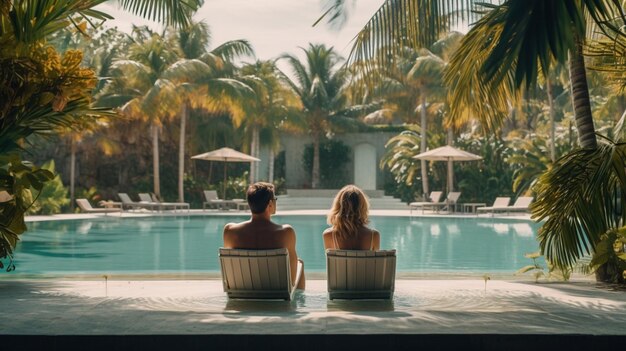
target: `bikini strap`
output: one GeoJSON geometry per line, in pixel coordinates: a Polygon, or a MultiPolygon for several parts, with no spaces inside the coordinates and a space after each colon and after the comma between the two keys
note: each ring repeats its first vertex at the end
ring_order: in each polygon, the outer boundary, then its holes
{"type": "Polygon", "coordinates": [[[371,236],[371,238],[370,251],[374,251],[373,243],[374,241],[374,232],[375,234],[374,230],[370,230],[371,236]]]}

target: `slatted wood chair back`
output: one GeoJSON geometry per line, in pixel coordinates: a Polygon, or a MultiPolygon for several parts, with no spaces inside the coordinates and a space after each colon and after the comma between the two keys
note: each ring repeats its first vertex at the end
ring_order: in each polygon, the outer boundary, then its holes
{"type": "Polygon", "coordinates": [[[396,250],[371,251],[365,250],[336,250],[326,249],[328,291],[330,299],[392,299],[395,287],[396,257],[396,250]]]}
{"type": "Polygon", "coordinates": [[[219,254],[224,290],[230,298],[265,299],[277,299],[292,300],[295,289],[292,285],[289,261],[288,249],[255,250],[231,249],[219,248],[219,254]]]}

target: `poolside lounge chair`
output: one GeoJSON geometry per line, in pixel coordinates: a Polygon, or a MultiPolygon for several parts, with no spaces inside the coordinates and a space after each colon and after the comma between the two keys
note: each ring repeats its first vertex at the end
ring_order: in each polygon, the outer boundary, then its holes
{"type": "Polygon", "coordinates": [[[422,206],[422,213],[426,208],[430,208],[438,212],[443,209],[445,209],[449,212],[456,212],[456,206],[461,195],[461,192],[449,192],[444,202],[432,203],[428,203],[422,206]]]}
{"type": "Polygon", "coordinates": [[[229,209],[230,205],[234,205],[238,211],[239,210],[250,208],[249,207],[246,200],[240,199],[228,200],[218,199],[217,191],[213,190],[207,190],[203,191],[205,199],[203,203],[203,211],[207,205],[214,206],[219,209],[225,210],[229,209]]]}
{"type": "Polygon", "coordinates": [[[507,214],[511,212],[525,212],[529,211],[529,207],[533,200],[533,197],[525,197],[522,196],[518,197],[513,205],[504,207],[498,210],[501,210],[506,211],[507,214]]]}
{"type": "Polygon", "coordinates": [[[216,206],[217,208],[221,208],[220,207],[223,202],[223,201],[218,199],[217,191],[213,190],[204,190],[203,192],[205,200],[203,203],[203,210],[206,209],[206,206],[216,206]]]}
{"type": "Polygon", "coordinates": [[[430,205],[438,203],[442,202],[441,201],[441,197],[443,193],[442,191],[432,191],[429,197],[430,201],[428,202],[411,202],[409,205],[410,213],[415,207],[415,209],[422,208],[422,213],[425,205],[430,205]]]}
{"type": "Polygon", "coordinates": [[[124,193],[118,193],[118,195],[122,203],[122,208],[125,208],[136,209],[136,208],[153,210],[156,209],[160,209],[160,205],[152,202],[135,202],[130,198],[128,194],[124,193]]]}
{"type": "Polygon", "coordinates": [[[494,201],[493,205],[488,207],[480,207],[476,208],[476,212],[477,216],[480,212],[486,212],[484,213],[491,212],[492,214],[498,211],[502,211],[502,210],[507,208],[511,198],[509,197],[497,197],[494,201]]]}
{"type": "Polygon", "coordinates": [[[112,212],[117,212],[121,213],[122,209],[120,208],[93,208],[88,200],[83,198],[80,198],[75,200],[82,212],[89,213],[105,213],[105,215],[112,212]]]}
{"type": "MultiPolygon", "coordinates": [[[[529,211],[529,206],[533,200],[533,197],[525,197],[521,196],[516,199],[514,204],[510,206],[496,206],[495,201],[493,206],[488,210],[492,212],[492,216],[495,212],[505,212],[508,214],[512,212],[525,212],[529,211]]],[[[480,210],[483,208],[479,208],[476,210],[480,210]]]]}
{"type": "Polygon", "coordinates": [[[256,299],[277,299],[292,300],[297,285],[302,275],[302,263],[298,262],[295,286],[292,286],[289,259],[289,254],[287,248],[264,250],[252,250],[219,248],[219,254],[223,283],[223,287],[229,298],[256,299]]]}
{"type": "Polygon", "coordinates": [[[327,282],[329,299],[392,299],[395,287],[396,257],[396,250],[371,251],[365,250],[342,250],[326,249],[327,263],[327,282]]]}
{"type": "Polygon", "coordinates": [[[189,203],[179,202],[162,202],[157,199],[156,196],[152,196],[147,193],[138,193],[141,203],[151,203],[155,205],[159,210],[170,208],[175,211],[179,208],[183,209],[187,209],[189,211],[190,207],[189,203]]]}

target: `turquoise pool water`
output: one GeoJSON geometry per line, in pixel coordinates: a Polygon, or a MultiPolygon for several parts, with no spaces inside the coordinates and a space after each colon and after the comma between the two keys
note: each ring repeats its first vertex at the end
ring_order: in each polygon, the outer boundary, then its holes
{"type": "MultiPolygon", "coordinates": [[[[15,253],[16,274],[74,274],[139,273],[146,274],[218,272],[217,248],[222,244],[221,234],[224,223],[243,220],[248,217],[181,217],[111,218],[62,221],[30,222],[29,230],[22,238],[15,253]]],[[[381,232],[381,247],[385,249],[397,248],[397,271],[428,272],[512,272],[531,262],[523,254],[537,251],[538,244],[535,238],[538,225],[527,221],[484,218],[439,218],[373,217],[370,224],[381,232]]],[[[321,233],[327,226],[323,216],[276,216],[275,221],[282,223],[290,223],[297,231],[297,251],[304,260],[308,271],[325,271],[325,259],[321,233]]]]}

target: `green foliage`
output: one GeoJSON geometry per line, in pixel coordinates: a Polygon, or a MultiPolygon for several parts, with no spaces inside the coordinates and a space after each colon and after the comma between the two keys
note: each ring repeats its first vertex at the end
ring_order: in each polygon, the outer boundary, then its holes
{"type": "Polygon", "coordinates": [[[525,266],[516,271],[515,275],[531,272],[535,279],[535,283],[539,281],[539,279],[543,277],[548,280],[555,279],[555,280],[568,281],[570,278],[572,271],[570,267],[562,269],[554,266],[548,260],[546,263],[548,270],[547,274],[545,271],[545,267],[541,266],[536,260],[542,255],[538,252],[534,253],[528,253],[524,255],[525,257],[533,260],[533,264],[525,266]]]}
{"type": "Polygon", "coordinates": [[[394,175],[390,172],[385,172],[385,177],[384,188],[385,194],[400,198],[403,202],[407,203],[415,201],[421,196],[422,192],[422,186],[420,181],[414,182],[410,185],[408,185],[404,182],[397,182],[394,175]]]}
{"type": "Polygon", "coordinates": [[[21,161],[19,157],[14,155],[9,157],[5,156],[0,156],[0,164],[3,165],[0,169],[0,194],[2,194],[2,202],[0,202],[0,268],[4,268],[5,264],[1,260],[8,260],[7,271],[11,271],[15,268],[12,262],[12,254],[16,244],[19,239],[18,236],[27,230],[24,220],[24,214],[32,204],[31,199],[31,189],[38,191],[42,190],[46,182],[54,178],[54,174],[46,169],[39,169],[31,163],[26,161],[21,161]]]}
{"type": "MultiPolygon", "coordinates": [[[[539,137],[538,135],[530,135],[528,139],[516,140],[512,143],[516,144],[516,151],[512,156],[508,158],[508,162],[513,165],[515,170],[513,176],[513,191],[518,194],[522,194],[532,188],[540,175],[553,167],[550,157],[549,142],[546,138],[539,137]]],[[[555,144],[556,157],[559,158],[572,149],[565,134],[560,134],[556,140],[555,144]]]]}
{"type": "MultiPolygon", "coordinates": [[[[58,173],[54,178],[47,182],[45,184],[41,190],[31,189],[31,193],[39,200],[33,203],[32,206],[28,209],[27,214],[35,214],[48,215],[61,213],[62,207],[69,204],[68,191],[64,186],[58,173]]],[[[47,170],[53,174],[55,174],[55,164],[54,160],[50,160],[41,166],[41,168],[47,170]]]]}
{"type": "Polygon", "coordinates": [[[558,267],[573,267],[578,259],[597,250],[597,246],[601,241],[603,235],[613,228],[621,227],[626,221],[626,181],[626,175],[624,165],[626,158],[626,143],[615,143],[609,140],[604,140],[597,149],[577,149],[557,161],[555,167],[540,176],[535,187],[536,201],[531,205],[532,219],[545,220],[545,224],[539,230],[538,237],[542,253],[558,267]]]}
{"type": "Polygon", "coordinates": [[[591,269],[596,271],[605,276],[603,280],[615,283],[626,283],[626,255],[625,251],[626,243],[626,227],[622,227],[618,229],[612,229],[601,236],[601,240],[596,246],[592,259],[589,265],[591,269]]]}
{"type": "MultiPolygon", "coordinates": [[[[240,177],[228,177],[226,184],[226,199],[244,199],[246,198],[245,194],[249,184],[249,172],[245,171],[240,177]]],[[[222,198],[223,180],[217,184],[216,190],[218,190],[219,197],[222,198]]]]}
{"type": "MultiPolygon", "coordinates": [[[[333,189],[337,189],[349,183],[350,183],[349,172],[346,167],[350,160],[351,148],[342,142],[335,140],[326,140],[320,143],[320,184],[322,188],[333,189]]],[[[303,153],[303,165],[305,170],[310,173],[312,169],[313,159],[313,144],[307,144],[303,153]]]]}

